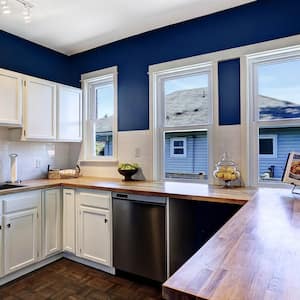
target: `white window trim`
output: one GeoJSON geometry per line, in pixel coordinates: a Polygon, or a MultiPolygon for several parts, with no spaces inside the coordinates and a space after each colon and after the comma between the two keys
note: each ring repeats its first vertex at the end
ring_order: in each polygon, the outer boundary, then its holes
{"type": "Polygon", "coordinates": [[[100,70],[83,74],[82,74],[81,78],[83,93],[84,104],[83,108],[84,112],[83,145],[83,152],[81,161],[86,162],[118,162],[118,77],[118,73],[117,66],[113,67],[107,68],[100,70]],[[93,145],[94,141],[90,134],[94,131],[93,125],[89,122],[91,114],[90,107],[90,90],[95,83],[100,81],[104,83],[107,81],[112,81],[114,88],[114,109],[113,128],[112,132],[113,138],[113,156],[97,156],[91,154],[94,147],[93,145]]]}
{"type": "MultiPolygon", "coordinates": [[[[282,183],[277,181],[267,183],[259,180],[259,157],[261,157],[259,154],[259,128],[295,127],[299,127],[299,119],[262,120],[259,120],[257,105],[255,99],[255,95],[259,93],[255,90],[257,80],[256,75],[256,68],[257,64],[268,63],[296,58],[300,58],[300,46],[293,46],[284,48],[266,51],[245,56],[243,63],[243,67],[244,73],[241,79],[246,81],[244,88],[244,92],[246,91],[247,104],[244,106],[243,110],[248,116],[242,120],[244,123],[246,119],[249,123],[248,132],[246,135],[246,143],[248,146],[246,157],[248,157],[248,161],[244,164],[248,166],[248,180],[247,185],[256,186],[270,186],[272,187],[287,186],[282,183]]],[[[244,125],[246,129],[248,127],[244,125]]]]}
{"type": "Polygon", "coordinates": [[[259,140],[264,139],[272,139],[273,150],[272,152],[274,153],[270,154],[259,154],[259,157],[262,158],[277,158],[277,135],[275,134],[262,134],[264,135],[259,135],[259,140]]]}
{"type": "Polygon", "coordinates": [[[175,138],[170,138],[170,157],[175,158],[186,158],[187,156],[187,138],[185,137],[173,137],[175,138]],[[176,149],[183,149],[183,154],[175,154],[174,151],[176,149]],[[183,142],[183,146],[174,146],[174,142],[178,142],[176,141],[181,141],[183,142]]]}
{"type": "MultiPolygon", "coordinates": [[[[213,153],[213,138],[216,125],[213,121],[214,119],[218,120],[218,90],[217,85],[218,79],[217,75],[218,71],[218,67],[216,62],[204,61],[202,57],[196,57],[191,60],[191,58],[183,59],[155,65],[149,67],[149,90],[150,120],[151,128],[153,135],[153,180],[171,180],[170,178],[165,178],[164,173],[164,169],[165,169],[163,157],[165,152],[162,130],[162,117],[164,114],[162,113],[160,97],[162,96],[156,91],[162,91],[159,87],[161,77],[169,75],[171,76],[185,71],[189,74],[198,72],[200,68],[202,72],[209,72],[210,98],[212,102],[211,106],[209,108],[209,119],[208,124],[202,125],[188,126],[174,127],[166,127],[168,131],[174,132],[178,131],[182,132],[187,131],[207,131],[209,153],[213,153]]],[[[212,174],[214,158],[213,155],[209,155],[208,160],[208,180],[200,180],[205,182],[210,184],[213,183],[213,178],[212,174]]],[[[174,181],[189,181],[193,182],[199,180],[183,179],[171,179],[174,181]]]]}

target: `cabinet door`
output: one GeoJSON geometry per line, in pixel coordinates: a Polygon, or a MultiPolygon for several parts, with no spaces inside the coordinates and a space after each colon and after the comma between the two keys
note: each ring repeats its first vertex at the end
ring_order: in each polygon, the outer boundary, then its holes
{"type": "Polygon", "coordinates": [[[38,261],[38,232],[37,209],[32,209],[30,210],[22,211],[4,216],[4,224],[5,228],[4,235],[4,258],[5,274],[7,274],[15,271],[38,261]]]}
{"type": "Polygon", "coordinates": [[[25,139],[45,140],[56,139],[56,85],[51,83],[47,81],[36,79],[27,79],[26,82],[26,86],[25,109],[24,107],[25,115],[25,129],[23,134],[25,139]]]}
{"type": "Polygon", "coordinates": [[[0,124],[14,126],[12,125],[21,126],[22,124],[22,120],[21,116],[22,108],[22,80],[19,75],[19,74],[12,72],[0,69],[0,105],[1,109],[0,110],[0,124]]]}
{"type": "Polygon", "coordinates": [[[109,211],[101,209],[81,206],[79,208],[79,219],[78,226],[79,232],[78,236],[79,238],[79,253],[81,257],[102,264],[111,266],[111,235],[110,224],[109,211]]]}
{"type": "Polygon", "coordinates": [[[64,189],[63,194],[63,248],[64,250],[75,254],[75,245],[76,241],[75,236],[76,235],[75,228],[76,230],[75,224],[76,220],[75,215],[76,215],[75,196],[74,190],[68,189],[64,189]]]}
{"type": "Polygon", "coordinates": [[[61,215],[62,211],[62,203],[60,195],[60,189],[49,190],[45,191],[44,204],[44,235],[43,233],[44,241],[44,256],[48,256],[56,253],[62,250],[61,244],[62,232],[62,219],[61,215]]]}
{"type": "Polygon", "coordinates": [[[58,139],[62,141],[72,141],[77,142],[82,140],[82,93],[80,89],[70,87],[62,86],[58,86],[58,118],[57,123],[58,135],[58,139]]]}

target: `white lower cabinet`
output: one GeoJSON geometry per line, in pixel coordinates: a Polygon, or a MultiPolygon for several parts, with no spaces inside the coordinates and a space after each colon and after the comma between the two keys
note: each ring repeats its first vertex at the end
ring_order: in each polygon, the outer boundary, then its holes
{"type": "Polygon", "coordinates": [[[46,257],[57,253],[62,250],[62,203],[61,192],[60,188],[56,189],[52,189],[44,191],[43,210],[43,256],[46,257]]]}
{"type": "Polygon", "coordinates": [[[106,270],[114,270],[112,266],[112,240],[111,193],[103,191],[64,189],[61,196],[61,188],[54,188],[36,191],[23,192],[0,196],[0,277],[8,275],[17,277],[36,268],[41,264],[45,264],[61,257],[63,251],[71,253],[73,257],[77,256],[81,261],[106,270]]]}
{"type": "Polygon", "coordinates": [[[79,254],[81,257],[98,263],[110,266],[111,264],[111,247],[110,220],[109,211],[107,210],[92,207],[80,206],[79,209],[78,231],[79,254]]]}
{"type": "Polygon", "coordinates": [[[75,191],[72,189],[64,189],[63,192],[63,250],[71,253],[75,254],[76,250],[75,246],[76,238],[76,212],[75,191]]]}
{"type": "Polygon", "coordinates": [[[77,255],[85,259],[108,266],[112,266],[112,235],[111,212],[111,193],[106,191],[78,190],[77,195],[77,255]]]}
{"type": "Polygon", "coordinates": [[[4,258],[5,274],[7,274],[15,271],[38,261],[38,209],[32,209],[14,213],[4,216],[4,234],[5,238],[4,243],[4,258]]]}
{"type": "Polygon", "coordinates": [[[41,191],[32,191],[23,193],[11,194],[3,197],[3,232],[4,236],[3,247],[4,273],[5,275],[25,267],[34,263],[39,260],[41,245],[41,224],[40,220],[41,210],[41,191]]]}

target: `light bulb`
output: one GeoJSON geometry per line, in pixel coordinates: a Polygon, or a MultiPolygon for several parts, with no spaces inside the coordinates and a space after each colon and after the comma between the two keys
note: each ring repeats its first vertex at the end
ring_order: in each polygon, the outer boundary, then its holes
{"type": "Polygon", "coordinates": [[[7,4],[7,0],[1,0],[0,3],[1,6],[6,6],[7,4]]]}
{"type": "Polygon", "coordinates": [[[23,13],[22,11],[23,16],[30,16],[30,8],[28,6],[24,6],[24,8],[23,13]]]}
{"type": "Polygon", "coordinates": [[[25,23],[29,23],[31,22],[31,18],[30,7],[28,6],[24,6],[24,9],[22,14],[23,14],[24,19],[25,23]]]}
{"type": "Polygon", "coordinates": [[[25,18],[24,16],[24,20],[26,24],[30,23],[31,21],[31,17],[30,16],[26,16],[25,18]]]}
{"type": "Polygon", "coordinates": [[[8,14],[12,13],[11,12],[11,11],[8,5],[4,5],[2,8],[2,13],[7,15],[8,14]]]}

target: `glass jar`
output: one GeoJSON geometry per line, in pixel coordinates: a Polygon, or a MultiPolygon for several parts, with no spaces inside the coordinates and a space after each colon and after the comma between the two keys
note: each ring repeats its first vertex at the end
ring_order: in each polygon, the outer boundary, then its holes
{"type": "Polygon", "coordinates": [[[230,187],[231,183],[231,182],[235,181],[240,178],[240,173],[237,169],[237,164],[233,161],[229,159],[228,153],[225,152],[222,156],[220,161],[216,164],[216,169],[213,173],[214,177],[219,180],[225,183],[225,187],[230,187]]]}

